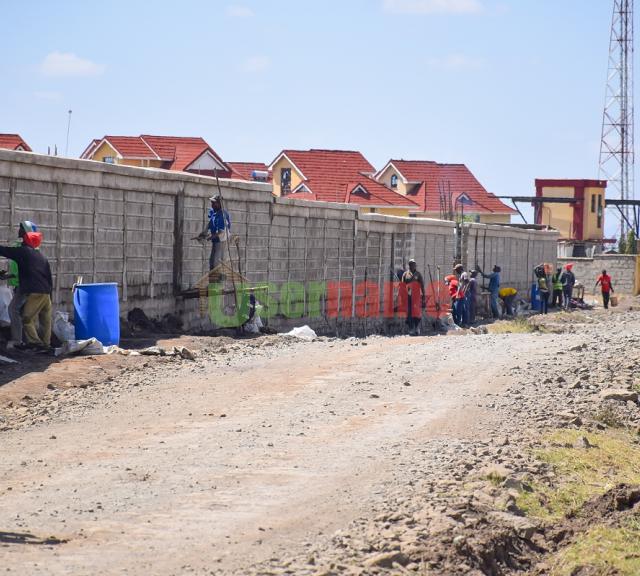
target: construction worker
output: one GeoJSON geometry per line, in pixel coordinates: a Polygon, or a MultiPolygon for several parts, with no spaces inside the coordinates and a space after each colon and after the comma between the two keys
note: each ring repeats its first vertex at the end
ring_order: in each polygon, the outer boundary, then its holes
{"type": "Polygon", "coordinates": [[[456,274],[458,281],[458,289],[455,300],[455,306],[457,307],[457,311],[456,315],[459,320],[458,325],[462,327],[468,325],[467,291],[469,278],[467,273],[465,272],[462,264],[457,264],[454,268],[454,273],[456,274]]]}
{"type": "Polygon", "coordinates": [[[504,313],[509,316],[514,316],[513,303],[517,294],[517,290],[512,287],[504,287],[499,290],[499,297],[502,301],[503,305],[504,313]]]}
{"type": "Polygon", "coordinates": [[[419,271],[417,271],[417,265],[415,260],[411,259],[408,264],[410,269],[405,271],[402,276],[401,281],[407,290],[407,321],[410,335],[420,335],[420,323],[422,315],[422,310],[426,307],[426,303],[424,279],[419,271]]]}
{"type": "Polygon", "coordinates": [[[22,239],[22,246],[16,247],[0,246],[0,255],[17,263],[20,293],[24,298],[22,313],[23,330],[29,347],[48,350],[51,342],[51,327],[52,305],[51,301],[52,283],[52,276],[48,260],[37,249],[42,241],[42,235],[30,221],[21,222],[19,235],[22,239]],[[39,332],[35,324],[39,323],[39,332]]]}
{"type": "Polygon", "coordinates": [[[226,243],[229,238],[231,227],[231,223],[229,214],[222,206],[222,201],[220,195],[210,197],[211,206],[208,212],[208,223],[207,227],[199,236],[200,239],[209,238],[212,243],[209,261],[209,268],[212,270],[225,260],[227,247],[226,243]]]}
{"type": "Polygon", "coordinates": [[[475,324],[476,311],[477,289],[477,276],[478,272],[475,270],[471,270],[466,293],[466,302],[467,320],[470,325],[475,324]]]}
{"type": "Polygon", "coordinates": [[[572,272],[573,264],[569,263],[565,265],[565,269],[561,276],[561,282],[563,287],[564,309],[567,311],[569,311],[571,307],[571,302],[573,290],[576,280],[574,273],[572,272]]]}
{"type": "Polygon", "coordinates": [[[558,307],[562,306],[563,300],[563,286],[561,280],[562,269],[558,267],[553,275],[551,280],[552,284],[552,296],[551,307],[555,308],[557,303],[558,307]]]}
{"type": "Polygon", "coordinates": [[[451,310],[453,318],[454,323],[458,325],[462,324],[462,319],[458,317],[459,309],[456,305],[456,302],[459,289],[459,282],[457,277],[454,273],[445,277],[444,280],[448,288],[451,300],[451,310]]]}
{"type": "Polygon", "coordinates": [[[489,279],[488,291],[490,292],[490,300],[492,316],[496,319],[500,318],[500,313],[498,305],[500,286],[500,275],[501,269],[498,265],[494,265],[492,273],[486,275],[481,269],[480,272],[483,277],[489,279]]]}
{"type": "Polygon", "coordinates": [[[602,270],[602,274],[597,278],[594,288],[594,292],[598,285],[600,284],[603,303],[605,309],[609,308],[610,295],[614,290],[612,282],[611,276],[607,274],[606,270],[602,270]]]}
{"type": "Polygon", "coordinates": [[[544,264],[540,264],[533,270],[536,277],[541,306],[540,307],[540,314],[548,314],[548,307],[550,291],[549,292],[548,280],[544,264]]]}
{"type": "MultiPolygon", "coordinates": [[[[8,308],[8,311],[11,323],[11,339],[7,344],[7,349],[10,350],[23,342],[23,326],[21,314],[26,297],[20,292],[18,264],[14,261],[10,259],[9,264],[9,276],[7,276],[7,283],[9,287],[13,288],[13,296],[8,308]]],[[[17,247],[21,246],[23,242],[23,235],[27,232],[37,232],[37,226],[30,221],[22,221],[19,227],[18,234],[18,240],[14,246],[17,247]]]]}

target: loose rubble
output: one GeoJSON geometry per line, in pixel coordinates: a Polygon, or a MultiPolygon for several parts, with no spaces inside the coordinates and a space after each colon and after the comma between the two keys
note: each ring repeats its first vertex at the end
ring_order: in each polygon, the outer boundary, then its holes
{"type": "MultiPolygon", "coordinates": [[[[610,314],[597,310],[570,314],[553,314],[544,319],[534,318],[537,328],[532,334],[490,334],[484,328],[471,331],[471,339],[442,336],[410,340],[412,345],[453,353],[477,366],[478,385],[465,401],[482,415],[483,433],[472,437],[438,434],[401,436],[396,444],[380,446],[379,459],[391,465],[390,474],[373,483],[357,514],[331,532],[309,535],[305,541],[278,548],[269,558],[258,562],[226,559],[215,551],[205,565],[194,561],[182,573],[223,574],[292,574],[301,575],[414,574],[470,575],[549,574],[549,557],[585,528],[580,518],[549,522],[528,516],[519,504],[523,494],[532,493],[537,485],[553,485],[557,476],[552,466],[535,456],[548,430],[576,430],[578,434],[572,448],[585,451],[598,450],[588,435],[615,427],[640,430],[638,395],[640,384],[640,313],[632,310],[610,314]],[[483,381],[484,349],[513,345],[510,361],[500,365],[499,379],[507,383],[499,393],[490,391],[483,381]],[[517,338],[538,342],[530,354],[515,344],[517,338]]],[[[53,388],[38,401],[26,395],[18,404],[5,405],[0,413],[0,430],[7,432],[84,419],[100,407],[155,390],[158,381],[191,373],[205,378],[224,370],[245,370],[247,365],[288,357],[298,351],[324,350],[329,355],[365,344],[371,347],[384,339],[342,340],[320,337],[309,343],[275,335],[240,341],[224,338],[211,339],[193,353],[190,347],[172,356],[155,355],[142,357],[136,368],[83,387],[53,388]]],[[[388,376],[382,386],[382,371],[372,364],[372,372],[352,381],[349,393],[356,407],[325,400],[322,410],[305,418],[367,418],[367,401],[377,406],[402,392],[411,393],[429,376],[424,363],[414,357],[398,357],[396,347],[390,352],[388,376]]],[[[606,519],[635,506],[635,489],[631,486],[587,504],[606,519]]],[[[216,419],[229,420],[228,410],[202,407],[205,414],[216,419]]],[[[265,450],[278,454],[277,440],[264,443],[265,450]]],[[[300,423],[292,421],[303,435],[311,432],[300,423]]],[[[455,371],[448,385],[459,387],[455,371]]],[[[268,538],[270,527],[255,527],[268,538]]],[[[233,434],[253,433],[232,426],[233,434]]],[[[276,424],[265,419],[263,427],[276,424]]]]}

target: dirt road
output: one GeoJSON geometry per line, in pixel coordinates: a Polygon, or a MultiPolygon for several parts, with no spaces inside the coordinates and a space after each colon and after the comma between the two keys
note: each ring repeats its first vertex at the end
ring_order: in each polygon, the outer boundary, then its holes
{"type": "MultiPolygon", "coordinates": [[[[462,470],[471,475],[488,455],[492,460],[518,425],[518,393],[512,396],[515,373],[529,364],[553,362],[557,351],[585,341],[585,335],[529,333],[409,338],[328,339],[307,343],[268,337],[238,343],[209,339],[196,340],[202,348],[195,361],[149,360],[143,368],[119,374],[83,389],[49,390],[37,404],[40,423],[23,419],[0,434],[3,455],[0,464],[0,553],[3,569],[15,574],[147,574],[322,573],[323,551],[354,523],[365,526],[418,485],[441,480],[461,481],[459,461],[452,465],[451,454],[462,456],[462,470]],[[477,447],[490,447],[494,452],[478,452],[477,447]]],[[[0,387],[0,401],[11,396],[12,388],[24,385],[19,380],[0,387]]],[[[0,412],[8,423],[17,415],[10,407],[0,412]]],[[[333,563],[335,573],[348,573],[351,567],[333,563]]],[[[360,552],[364,558],[370,550],[365,545],[360,552]]]]}

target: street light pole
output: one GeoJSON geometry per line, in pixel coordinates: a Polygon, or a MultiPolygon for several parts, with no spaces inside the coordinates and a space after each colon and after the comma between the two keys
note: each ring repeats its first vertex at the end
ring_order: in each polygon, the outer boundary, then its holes
{"type": "Polygon", "coordinates": [[[65,153],[65,157],[69,156],[68,155],[69,142],[70,128],[72,110],[68,110],[68,120],[67,131],[66,140],[65,153]]]}

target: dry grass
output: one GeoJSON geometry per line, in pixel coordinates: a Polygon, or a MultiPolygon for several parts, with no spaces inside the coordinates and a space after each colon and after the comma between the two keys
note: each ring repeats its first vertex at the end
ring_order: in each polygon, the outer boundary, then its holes
{"type": "Polygon", "coordinates": [[[616,429],[598,433],[567,429],[554,432],[545,439],[546,446],[537,452],[538,458],[551,466],[556,471],[557,479],[554,486],[537,483],[533,485],[533,492],[524,492],[519,495],[518,506],[528,515],[547,520],[556,520],[579,512],[585,502],[592,498],[601,495],[619,483],[640,484],[640,447],[634,442],[635,436],[628,431],[616,429]],[[588,449],[575,447],[577,440],[584,435],[593,447],[588,449]]]}
{"type": "Polygon", "coordinates": [[[518,317],[512,320],[505,320],[493,323],[487,327],[488,332],[494,334],[526,333],[531,333],[541,330],[537,325],[530,322],[528,318],[522,317],[518,317]]]}
{"type": "Polygon", "coordinates": [[[554,556],[550,563],[552,576],[572,576],[581,567],[588,567],[592,570],[589,574],[615,574],[621,576],[637,576],[640,572],[640,519],[637,515],[626,520],[621,527],[597,526],[582,535],[572,544],[554,556]]]}

